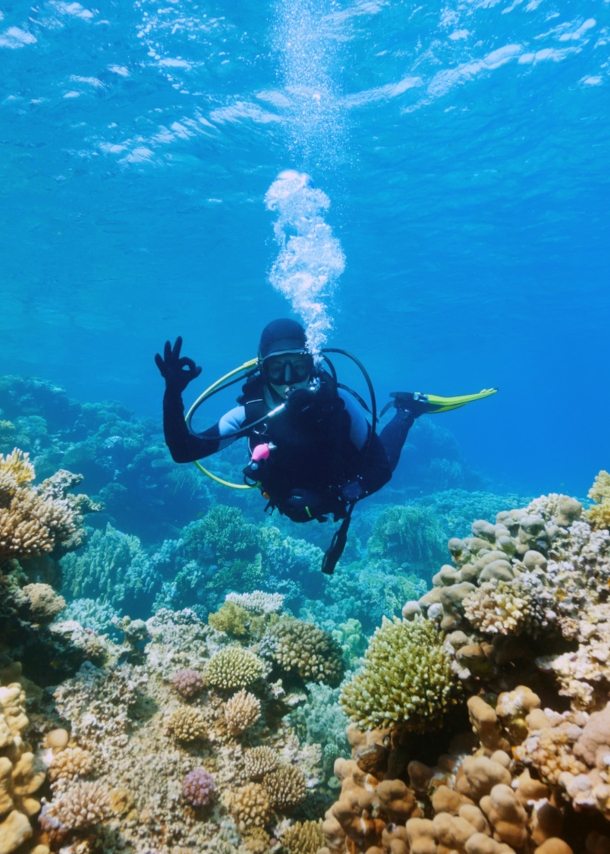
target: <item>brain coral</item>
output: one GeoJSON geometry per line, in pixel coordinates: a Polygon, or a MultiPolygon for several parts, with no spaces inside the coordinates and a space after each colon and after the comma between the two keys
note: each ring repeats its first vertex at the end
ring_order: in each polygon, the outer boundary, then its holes
{"type": "Polygon", "coordinates": [[[197,671],[190,669],[183,669],[176,673],[172,680],[172,685],[183,697],[188,698],[194,697],[203,690],[204,684],[202,676],[197,671]]]}
{"type": "Polygon", "coordinates": [[[230,733],[234,735],[239,735],[254,724],[259,719],[261,712],[261,708],[260,701],[252,694],[243,689],[229,699],[225,706],[224,714],[227,727],[230,733]]]}
{"type": "Polygon", "coordinates": [[[196,768],[187,774],[183,781],[182,788],[182,794],[185,800],[192,805],[199,807],[207,805],[210,801],[215,790],[214,780],[211,774],[203,768],[196,768]]]}
{"type": "Polygon", "coordinates": [[[247,750],[244,755],[244,764],[246,772],[251,779],[256,780],[262,779],[265,775],[274,770],[278,767],[280,761],[277,752],[269,747],[261,746],[247,750]]]}
{"type": "Polygon", "coordinates": [[[338,643],[330,634],[311,623],[293,619],[287,619],[275,624],[267,631],[264,640],[271,656],[284,671],[296,673],[306,682],[324,682],[332,686],[338,685],[342,678],[344,670],[342,651],[338,643]]]}
{"type": "Polygon", "coordinates": [[[199,710],[184,706],[175,710],[170,716],[166,725],[168,730],[180,741],[191,742],[205,738],[207,731],[205,717],[199,710]]]}
{"type": "Polygon", "coordinates": [[[386,617],[376,631],[365,654],[364,667],[343,689],[340,700],[345,712],[363,728],[385,727],[394,724],[404,724],[409,730],[424,731],[440,726],[447,709],[457,702],[459,694],[458,682],[451,666],[451,658],[442,646],[442,636],[432,621],[415,618],[413,622],[401,621],[396,618],[391,622],[386,617]]]}
{"type": "Polygon", "coordinates": [[[306,797],[306,778],[302,771],[296,766],[283,765],[275,770],[265,775],[262,784],[271,807],[283,809],[299,805],[306,797]]]}
{"type": "Polygon", "coordinates": [[[222,689],[242,688],[254,682],[264,674],[263,662],[253,653],[240,647],[228,647],[215,654],[209,661],[205,671],[205,678],[209,684],[222,689]]]}

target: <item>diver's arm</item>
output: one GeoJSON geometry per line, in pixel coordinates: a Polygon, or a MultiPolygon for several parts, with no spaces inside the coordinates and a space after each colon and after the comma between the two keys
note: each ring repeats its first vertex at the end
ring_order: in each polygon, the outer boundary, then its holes
{"type": "Polygon", "coordinates": [[[163,423],[165,440],[173,460],[178,463],[192,462],[198,459],[206,457],[218,451],[220,446],[220,433],[217,425],[199,435],[192,434],[187,426],[184,415],[184,405],[181,394],[178,390],[166,389],[163,400],[163,423]]]}

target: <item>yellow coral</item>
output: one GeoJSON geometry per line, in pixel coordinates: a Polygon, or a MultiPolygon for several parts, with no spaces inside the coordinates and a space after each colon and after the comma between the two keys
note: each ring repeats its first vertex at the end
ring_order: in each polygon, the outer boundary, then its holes
{"type": "Polygon", "coordinates": [[[207,733],[206,722],[204,715],[198,710],[187,706],[183,706],[175,710],[170,716],[166,724],[168,731],[172,733],[179,741],[190,742],[204,739],[207,733]]]}
{"type": "Polygon", "coordinates": [[[599,529],[610,528],[610,473],[602,469],[596,477],[593,485],[588,493],[588,497],[595,501],[596,505],[591,507],[586,513],[587,518],[592,527],[599,529]]]}
{"type": "Polygon", "coordinates": [[[247,750],[244,755],[244,764],[246,772],[251,779],[256,780],[260,780],[267,774],[277,768],[279,764],[279,758],[277,752],[271,748],[266,746],[261,746],[247,750]]]}
{"type": "Polygon", "coordinates": [[[255,827],[263,827],[267,821],[270,809],[268,800],[262,786],[257,783],[250,783],[229,793],[227,800],[230,811],[236,823],[242,830],[255,827]]]}
{"type": "Polygon", "coordinates": [[[18,449],[14,448],[11,454],[4,455],[0,453],[0,472],[9,473],[13,478],[19,487],[35,479],[35,471],[33,466],[29,459],[29,454],[18,449]]]}
{"type": "Polygon", "coordinates": [[[322,831],[322,821],[311,821],[297,822],[285,832],[282,838],[282,846],[287,850],[288,854],[314,854],[324,845],[324,835],[322,831]]]}
{"type": "Polygon", "coordinates": [[[215,629],[233,636],[240,637],[245,637],[248,633],[248,624],[250,620],[250,615],[246,609],[235,603],[228,601],[223,604],[217,612],[209,614],[208,621],[210,626],[215,629]]]}

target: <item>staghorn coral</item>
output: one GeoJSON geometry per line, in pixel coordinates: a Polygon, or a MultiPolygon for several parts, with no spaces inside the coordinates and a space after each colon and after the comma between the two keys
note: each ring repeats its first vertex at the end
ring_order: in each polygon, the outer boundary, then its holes
{"type": "Polygon", "coordinates": [[[280,668],[287,673],[295,673],[306,682],[324,682],[332,686],[338,685],[343,675],[344,669],[341,649],[333,637],[313,624],[293,619],[285,619],[270,627],[265,634],[262,645],[280,668]]]}
{"type": "Polygon", "coordinates": [[[310,821],[298,822],[288,828],[281,838],[282,845],[288,854],[315,854],[322,845],[324,841],[321,821],[310,821]]]}
{"type": "Polygon", "coordinates": [[[180,695],[187,699],[194,697],[202,691],[204,687],[204,682],[202,677],[197,671],[190,669],[182,669],[175,674],[170,683],[180,695]]]}
{"type": "Polygon", "coordinates": [[[587,519],[593,528],[602,529],[606,529],[610,528],[610,475],[607,471],[601,470],[597,476],[587,496],[597,503],[586,511],[587,519]]]}
{"type": "Polygon", "coordinates": [[[282,765],[275,770],[270,772],[264,776],[262,784],[271,808],[284,809],[296,806],[304,801],[306,794],[306,779],[302,770],[296,766],[282,765]]]}
{"type": "Polygon", "coordinates": [[[244,688],[259,679],[264,673],[263,663],[258,656],[248,650],[234,645],[221,650],[214,655],[207,664],[205,671],[205,679],[211,685],[217,688],[228,690],[239,688],[244,688]]]}
{"type": "Polygon", "coordinates": [[[90,752],[79,747],[66,747],[55,752],[54,753],[48,768],[48,777],[53,782],[60,780],[71,780],[77,777],[84,777],[90,774],[93,769],[93,759],[90,752]]]}
{"type": "Polygon", "coordinates": [[[213,777],[209,772],[202,768],[195,768],[186,775],[182,784],[182,795],[185,800],[193,806],[198,807],[206,806],[211,800],[215,791],[215,786],[213,777]]]}
{"type": "Polygon", "coordinates": [[[265,746],[248,749],[244,754],[244,765],[247,775],[253,780],[259,781],[267,774],[277,768],[280,762],[278,754],[272,748],[265,746]]]}
{"type": "Polygon", "coordinates": [[[256,723],[261,714],[261,705],[259,700],[252,694],[242,689],[227,701],[224,708],[224,715],[228,731],[233,735],[238,735],[244,732],[256,723]]]}
{"type": "Polygon", "coordinates": [[[261,784],[257,783],[249,783],[228,793],[225,802],[239,828],[250,829],[256,827],[262,827],[268,822],[270,807],[266,794],[261,784]]]}
{"type": "Polygon", "coordinates": [[[179,741],[188,742],[192,742],[205,739],[207,734],[207,728],[205,716],[197,709],[185,706],[182,706],[175,710],[169,717],[166,724],[167,730],[175,736],[179,741]]]}
{"type": "Polygon", "coordinates": [[[105,788],[98,782],[80,782],[64,791],[57,799],[46,805],[45,816],[46,821],[55,820],[61,824],[63,828],[70,831],[85,829],[104,822],[110,815],[110,797],[105,788]]]}
{"type": "Polygon", "coordinates": [[[395,619],[391,621],[384,618],[382,626],[376,630],[365,655],[363,668],[343,689],[340,700],[346,714],[364,728],[402,724],[412,730],[432,729],[441,724],[446,711],[457,702],[460,693],[449,655],[442,646],[442,638],[433,622],[419,618],[411,622],[395,619]]]}

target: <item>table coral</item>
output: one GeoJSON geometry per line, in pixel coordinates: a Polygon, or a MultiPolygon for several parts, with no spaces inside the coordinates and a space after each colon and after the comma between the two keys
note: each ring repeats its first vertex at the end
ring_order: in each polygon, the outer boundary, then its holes
{"type": "Polygon", "coordinates": [[[440,723],[446,711],[458,700],[459,686],[451,665],[451,658],[442,645],[442,638],[433,621],[418,619],[411,622],[395,618],[392,622],[384,618],[382,626],[376,630],[365,655],[363,669],[342,689],[341,704],[346,714],[364,728],[401,724],[412,730],[432,729],[440,723]]]}
{"type": "Polygon", "coordinates": [[[229,593],[226,597],[226,602],[235,604],[243,608],[250,613],[259,614],[277,613],[282,609],[285,596],[278,593],[270,593],[258,590],[255,590],[250,593],[229,593]]]}

